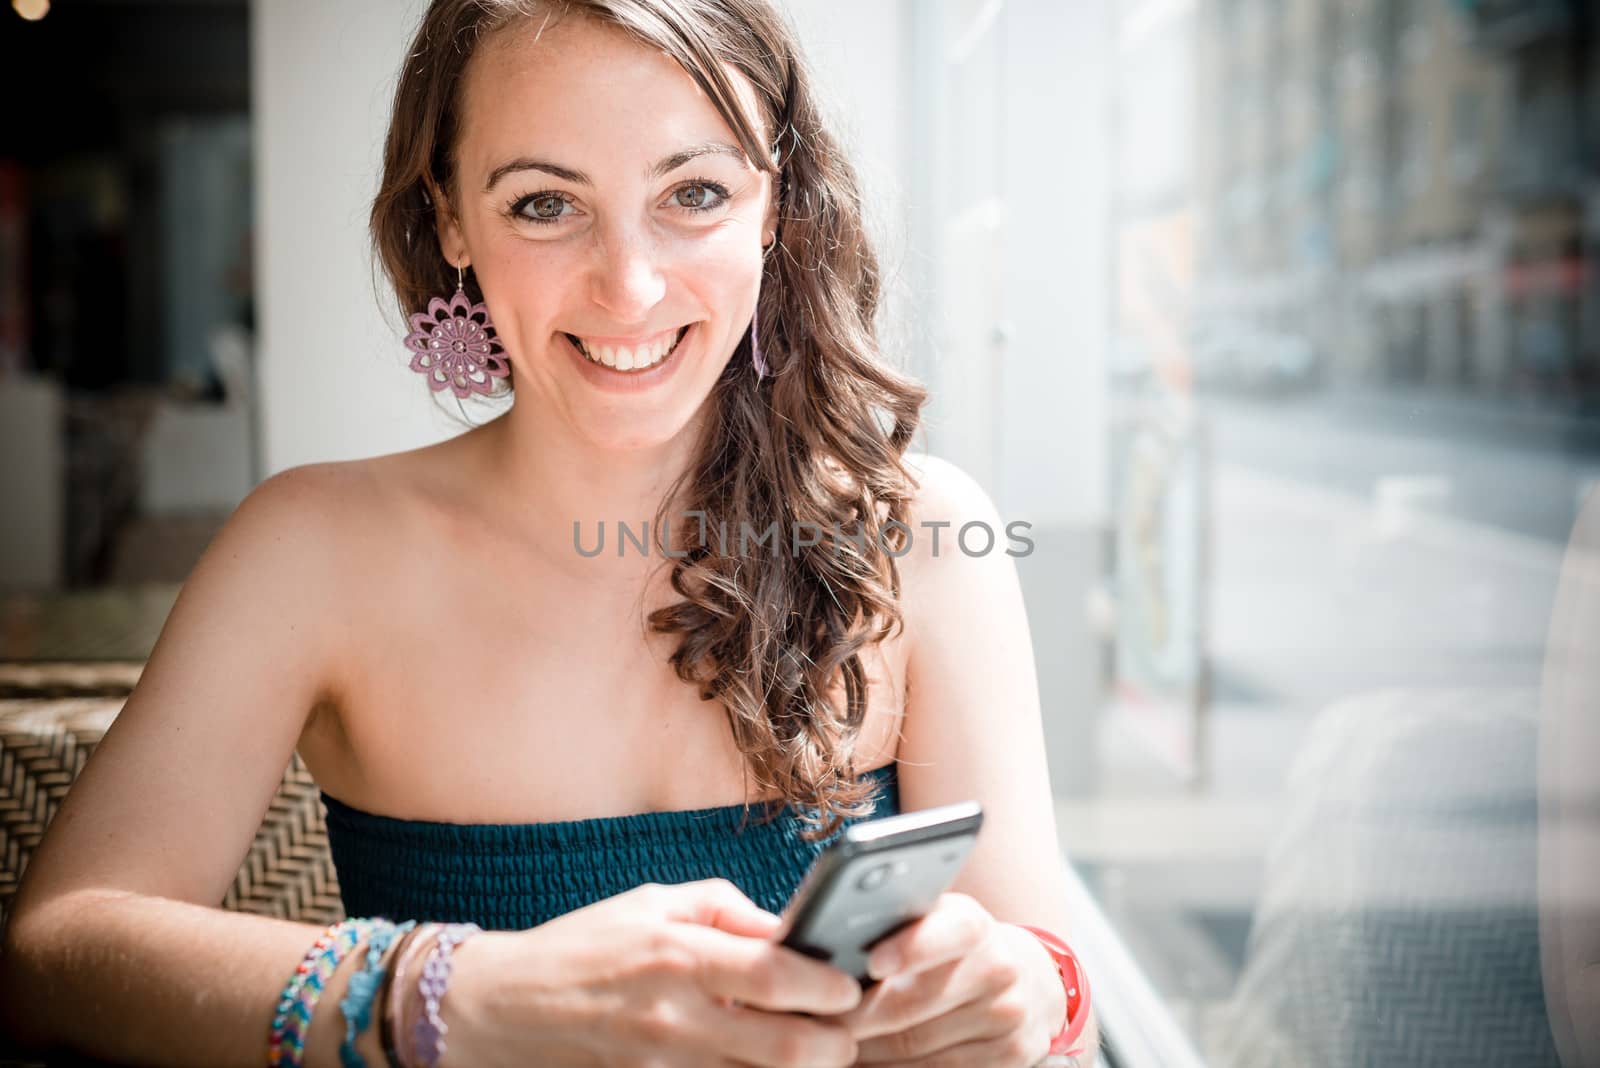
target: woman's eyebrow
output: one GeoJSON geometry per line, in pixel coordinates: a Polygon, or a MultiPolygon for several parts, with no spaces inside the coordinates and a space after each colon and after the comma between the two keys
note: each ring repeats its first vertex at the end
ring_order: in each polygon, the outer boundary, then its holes
{"type": "MultiPolygon", "coordinates": [[[[592,187],[593,181],[583,172],[554,163],[524,157],[510,160],[491,170],[484,192],[491,192],[500,180],[510,174],[526,170],[540,171],[574,184],[592,187]]],[[[711,155],[727,156],[743,164],[746,157],[742,150],[724,142],[711,141],[685,148],[653,164],[647,171],[647,177],[659,178],[700,157],[711,155]]]]}

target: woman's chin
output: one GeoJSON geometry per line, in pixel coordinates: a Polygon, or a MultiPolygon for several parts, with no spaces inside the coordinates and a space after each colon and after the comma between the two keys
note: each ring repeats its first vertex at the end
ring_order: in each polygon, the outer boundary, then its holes
{"type": "Polygon", "coordinates": [[[581,428],[581,433],[597,450],[621,453],[643,453],[661,449],[679,439],[686,426],[686,420],[667,418],[665,412],[658,418],[640,418],[637,413],[630,413],[627,419],[613,422],[602,417],[594,419],[581,428]]]}

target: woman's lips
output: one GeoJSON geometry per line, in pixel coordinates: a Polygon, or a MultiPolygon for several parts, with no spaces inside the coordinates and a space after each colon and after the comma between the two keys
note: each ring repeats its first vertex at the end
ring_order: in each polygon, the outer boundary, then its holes
{"type": "Polygon", "coordinates": [[[614,339],[582,337],[571,334],[566,335],[575,346],[597,364],[621,373],[635,373],[645,371],[666,359],[681,341],[688,327],[684,326],[663,331],[636,342],[619,341],[614,339]]]}
{"type": "Polygon", "coordinates": [[[642,370],[620,370],[605,365],[586,355],[575,336],[563,332],[561,336],[567,341],[567,346],[585,379],[597,388],[614,393],[633,393],[653,388],[671,377],[678,366],[684,362],[684,354],[695,338],[696,322],[681,328],[677,342],[665,356],[653,365],[642,370]]]}

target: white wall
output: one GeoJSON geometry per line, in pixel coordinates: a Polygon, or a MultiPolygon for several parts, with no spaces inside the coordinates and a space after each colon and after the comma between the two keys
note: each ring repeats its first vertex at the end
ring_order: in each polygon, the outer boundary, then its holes
{"type": "Polygon", "coordinates": [[[1105,682],[1102,644],[1085,615],[1087,599],[1106,569],[1108,415],[1107,364],[1110,297],[1108,124],[1111,0],[1007,0],[1002,16],[1006,65],[1003,171],[1007,211],[1004,266],[1005,315],[1010,328],[1001,388],[1001,472],[996,496],[1009,515],[1035,522],[1036,553],[1018,562],[1033,633],[1052,782],[1058,799],[1093,794],[1099,767],[1094,750],[1105,682]]]}
{"type": "Polygon", "coordinates": [[[910,4],[918,0],[780,0],[815,76],[813,84],[826,115],[860,177],[868,231],[879,258],[883,284],[879,320],[880,341],[886,355],[901,366],[914,369],[913,350],[918,343],[926,293],[919,293],[912,235],[911,171],[913,166],[914,132],[907,120],[912,111],[910,72],[910,4]]]}
{"type": "Polygon", "coordinates": [[[1006,315],[1012,332],[1003,384],[1003,477],[997,490],[1009,504],[1039,521],[1097,528],[1106,522],[1108,417],[1107,365],[1110,298],[1109,213],[1109,0],[1009,0],[1003,15],[1007,61],[1006,108],[1007,131],[1003,160],[1008,211],[1005,262],[1006,315]]]}
{"type": "Polygon", "coordinates": [[[63,579],[66,467],[63,426],[64,400],[62,388],[52,379],[0,374],[0,427],[4,428],[4,443],[10,454],[0,468],[0,593],[53,591],[63,579]]]}
{"type": "Polygon", "coordinates": [[[263,466],[266,475],[305,462],[360,457],[408,448],[449,437],[458,429],[432,399],[420,377],[411,372],[385,284],[375,282],[366,231],[366,215],[376,187],[382,144],[396,73],[423,5],[417,0],[254,0],[251,17],[252,95],[257,212],[258,360],[263,466]]]}

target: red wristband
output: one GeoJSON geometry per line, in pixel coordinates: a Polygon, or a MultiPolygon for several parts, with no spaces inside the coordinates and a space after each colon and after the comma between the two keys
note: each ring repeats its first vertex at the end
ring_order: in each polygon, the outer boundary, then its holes
{"type": "Polygon", "coordinates": [[[1090,991],[1086,975],[1073,951],[1061,938],[1041,928],[1017,924],[1036,938],[1052,957],[1062,981],[1066,997],[1066,1019],[1061,1030],[1052,1040],[1048,1053],[1076,1055],[1083,1051],[1079,1048],[1071,1048],[1081,1036],[1087,1024],[1090,1002],[1090,991]]]}

